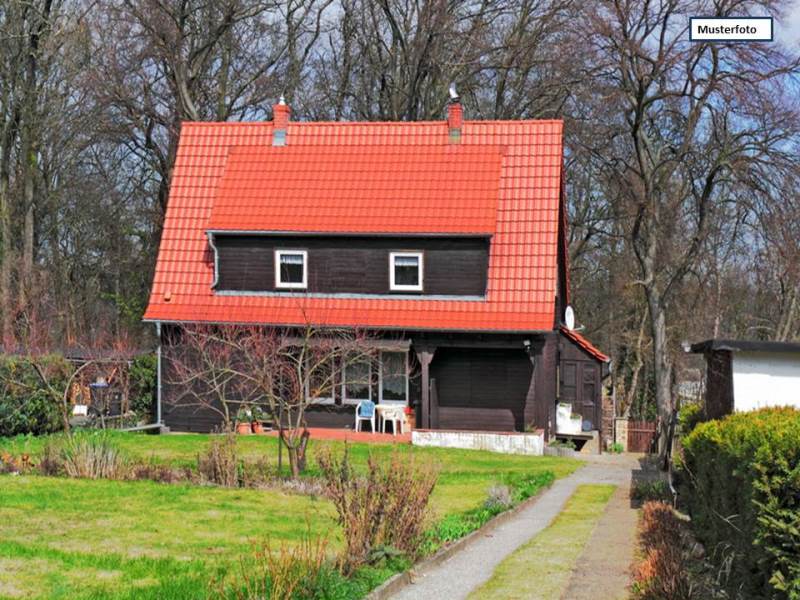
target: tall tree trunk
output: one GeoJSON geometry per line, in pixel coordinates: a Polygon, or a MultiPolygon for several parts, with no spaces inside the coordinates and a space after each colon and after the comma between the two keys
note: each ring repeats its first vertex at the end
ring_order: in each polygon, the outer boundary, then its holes
{"type": "Polygon", "coordinates": [[[662,459],[667,453],[667,436],[673,409],[672,384],[673,363],[669,353],[665,306],[658,290],[653,286],[649,286],[646,290],[650,315],[651,329],[653,345],[654,370],[656,402],[659,420],[658,443],[659,455],[662,459]]]}
{"type": "Polygon", "coordinates": [[[0,251],[0,310],[2,310],[2,342],[4,346],[9,347],[15,345],[13,326],[13,303],[11,287],[13,255],[12,232],[10,214],[9,187],[10,173],[10,148],[4,144],[0,161],[0,236],[2,236],[0,251]]]}

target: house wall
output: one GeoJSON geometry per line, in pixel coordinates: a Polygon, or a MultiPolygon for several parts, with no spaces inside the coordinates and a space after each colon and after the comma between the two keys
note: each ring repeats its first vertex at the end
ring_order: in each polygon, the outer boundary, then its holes
{"type": "Polygon", "coordinates": [[[435,381],[437,404],[432,428],[445,429],[500,431],[523,431],[526,425],[525,410],[533,369],[529,358],[524,349],[438,348],[431,364],[431,377],[435,381]]]}
{"type": "Polygon", "coordinates": [[[749,352],[734,352],[732,357],[733,409],[738,412],[778,406],[792,406],[800,408],[800,353],[749,352]]]}
{"type": "Polygon", "coordinates": [[[218,253],[218,290],[241,291],[282,291],[275,288],[274,253],[275,249],[300,249],[308,251],[308,293],[350,293],[389,294],[389,253],[395,251],[420,251],[424,253],[423,294],[483,296],[486,290],[489,248],[489,238],[473,237],[459,237],[443,238],[414,237],[274,236],[218,235],[214,237],[218,253]]]}
{"type": "MultiPolygon", "coordinates": [[[[436,349],[430,372],[436,386],[435,428],[495,431],[522,431],[532,427],[546,429],[554,418],[555,402],[555,370],[558,336],[554,334],[531,336],[470,336],[465,334],[453,340],[439,338],[438,343],[459,343],[492,344],[496,347],[467,347],[441,346],[436,349]],[[536,365],[535,371],[528,351],[524,349],[523,338],[532,340],[532,351],[536,365]]],[[[170,382],[169,370],[170,342],[169,334],[163,333],[162,411],[164,424],[176,431],[210,432],[220,427],[222,416],[207,407],[188,406],[180,401],[181,390],[170,382]]],[[[314,427],[354,427],[354,406],[350,404],[325,404],[311,407],[306,414],[308,425],[314,427]]],[[[421,396],[420,368],[412,346],[410,357],[409,397],[411,405],[418,409],[421,396]]],[[[412,333],[408,337],[429,343],[436,341],[412,333]]],[[[163,332],[171,331],[171,327],[164,326],[163,332]]],[[[377,398],[377,389],[373,389],[373,397],[377,398]]]]}

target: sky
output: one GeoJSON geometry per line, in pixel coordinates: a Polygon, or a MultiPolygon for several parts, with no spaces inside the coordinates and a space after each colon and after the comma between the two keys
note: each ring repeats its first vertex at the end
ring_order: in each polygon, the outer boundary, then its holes
{"type": "Polygon", "coordinates": [[[800,46],[800,0],[795,0],[786,20],[781,24],[777,26],[775,34],[777,39],[784,44],[790,46],[794,45],[795,47],[800,46]]]}

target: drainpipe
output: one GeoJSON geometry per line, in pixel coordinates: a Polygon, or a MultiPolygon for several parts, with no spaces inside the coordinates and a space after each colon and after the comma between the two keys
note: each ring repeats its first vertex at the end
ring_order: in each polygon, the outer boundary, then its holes
{"type": "Polygon", "coordinates": [[[158,338],[157,355],[157,402],[156,423],[158,426],[162,426],[162,352],[161,321],[155,322],[156,328],[156,333],[158,338]]]}
{"type": "MultiPolygon", "coordinates": [[[[213,252],[213,278],[211,286],[212,290],[216,288],[218,284],[219,272],[219,258],[218,249],[215,243],[214,233],[209,231],[207,234],[209,245],[213,252]]],[[[160,337],[159,340],[160,343],[160,337]]]]}

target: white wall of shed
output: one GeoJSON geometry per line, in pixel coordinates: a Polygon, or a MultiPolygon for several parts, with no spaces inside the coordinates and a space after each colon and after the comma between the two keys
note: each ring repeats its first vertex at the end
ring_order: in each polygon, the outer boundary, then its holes
{"type": "Polygon", "coordinates": [[[792,406],[800,408],[800,353],[746,352],[733,352],[733,366],[734,410],[738,412],[754,410],[761,408],[781,406],[792,406]]]}

